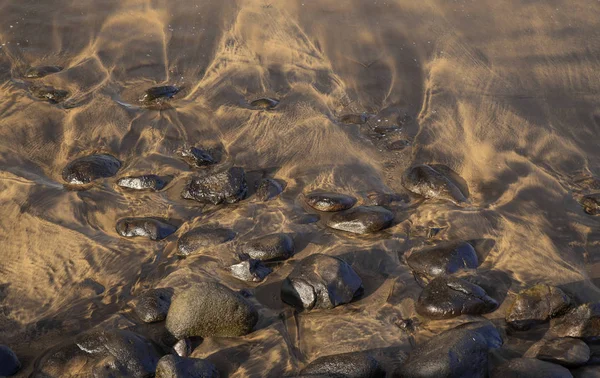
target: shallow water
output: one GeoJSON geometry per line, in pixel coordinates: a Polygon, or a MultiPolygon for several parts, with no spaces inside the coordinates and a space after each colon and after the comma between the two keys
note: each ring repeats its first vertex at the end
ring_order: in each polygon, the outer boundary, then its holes
{"type": "MultiPolygon", "coordinates": [[[[195,357],[209,357],[229,377],[278,376],[294,372],[318,356],[339,352],[395,347],[408,353],[416,342],[473,317],[433,322],[417,317],[413,305],[421,290],[402,256],[413,248],[445,240],[477,240],[482,272],[495,279],[504,305],[485,317],[501,324],[509,299],[523,287],[540,282],[558,285],[582,301],[600,300],[600,218],[586,215],[576,199],[600,189],[600,62],[598,18],[600,3],[594,0],[423,1],[305,0],[135,1],[4,0],[0,2],[0,241],[0,344],[10,344],[25,365],[19,376],[28,376],[42,351],[100,323],[124,326],[139,322],[130,312],[129,301],[146,288],[161,286],[183,287],[193,279],[216,279],[237,290],[249,288],[262,317],[254,334],[238,339],[207,339],[193,352],[195,357]],[[332,310],[296,314],[279,300],[279,286],[298,260],[316,252],[339,256],[351,264],[364,281],[365,293],[359,300],[332,310]],[[361,204],[370,203],[373,192],[400,195],[389,207],[396,215],[393,227],[374,235],[359,237],[327,229],[302,202],[301,193],[325,189],[355,196],[361,204]],[[220,165],[236,165],[246,169],[250,191],[248,198],[235,205],[204,206],[180,198],[182,184],[196,171],[176,155],[178,150],[195,145],[220,152],[220,165]],[[277,266],[264,283],[239,282],[225,269],[234,262],[238,242],[273,232],[293,233],[298,254],[277,266]],[[465,178],[472,198],[468,207],[410,196],[400,183],[403,170],[416,163],[444,163],[465,178]],[[69,161],[91,153],[110,153],[124,163],[117,177],[97,181],[90,190],[78,191],[65,187],[60,172],[69,161]],[[237,239],[181,261],[176,256],[176,239],[193,225],[217,223],[235,230],[237,239]],[[162,217],[182,226],[177,233],[160,242],[121,238],[114,229],[118,219],[131,216],[162,217]],[[146,173],[173,177],[165,191],[130,193],[116,187],[118,177],[146,173]],[[166,106],[150,110],[138,101],[147,88],[158,85],[175,85],[182,88],[166,106]],[[285,192],[276,200],[261,202],[252,197],[255,183],[264,176],[286,181],[285,192]],[[56,105],[34,96],[40,85],[68,91],[70,96],[56,105]],[[24,78],[29,67],[55,64],[65,70],[37,79],[24,78]],[[274,110],[257,110],[248,103],[263,96],[281,100],[274,110]],[[339,123],[341,115],[368,114],[366,124],[339,123]],[[399,319],[415,319],[415,331],[399,328],[399,319]],[[411,142],[397,152],[386,147],[397,139],[411,142]]],[[[521,340],[510,340],[518,351],[521,340]]]]}

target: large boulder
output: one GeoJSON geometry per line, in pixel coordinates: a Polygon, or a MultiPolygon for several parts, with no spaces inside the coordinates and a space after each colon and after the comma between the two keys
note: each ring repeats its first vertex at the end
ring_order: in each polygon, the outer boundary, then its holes
{"type": "Polygon", "coordinates": [[[586,303],[572,309],[560,317],[551,319],[550,330],[558,337],[570,337],[581,338],[589,340],[596,340],[600,339],[600,303],[586,303]]]}
{"type": "Polygon", "coordinates": [[[211,203],[215,205],[222,203],[234,203],[239,201],[244,198],[247,192],[247,186],[244,169],[238,167],[233,167],[224,171],[218,172],[211,172],[201,176],[193,177],[187,182],[182,194],[183,199],[192,199],[204,203],[211,203]]]}
{"type": "Polygon", "coordinates": [[[477,254],[472,245],[466,242],[460,242],[458,243],[446,243],[423,249],[412,252],[406,259],[408,265],[419,276],[431,279],[441,276],[452,274],[464,269],[475,269],[478,265],[478,259],[477,254]]]}
{"type": "Polygon", "coordinates": [[[284,280],[281,291],[281,297],[284,302],[298,308],[309,310],[314,308],[329,309],[347,303],[363,293],[362,281],[349,264],[338,258],[320,254],[313,254],[298,262],[288,277],[284,280]]]}
{"type": "Polygon", "coordinates": [[[308,205],[317,210],[325,212],[335,212],[349,209],[355,205],[357,200],[353,197],[343,194],[328,192],[313,192],[305,195],[305,200],[308,205]]]}
{"type": "Polygon", "coordinates": [[[102,178],[107,178],[116,175],[121,167],[121,162],[113,156],[106,154],[95,154],[78,158],[67,164],[62,173],[62,176],[65,182],[72,185],[83,185],[88,184],[95,180],[102,178]]]}
{"type": "Polygon", "coordinates": [[[417,301],[416,310],[420,315],[433,319],[446,319],[456,317],[462,315],[478,315],[494,311],[499,306],[495,299],[489,296],[484,289],[477,285],[457,277],[438,277],[429,283],[423,290],[417,301]]]}
{"type": "Polygon", "coordinates": [[[455,172],[447,166],[439,164],[421,164],[410,168],[402,175],[402,183],[405,188],[411,192],[428,199],[433,199],[446,200],[458,204],[463,204],[468,202],[469,192],[465,181],[455,172]]]}
{"type": "Polygon", "coordinates": [[[178,228],[164,220],[152,218],[124,218],[117,221],[116,230],[120,236],[131,238],[132,237],[145,237],[151,240],[157,241],[165,238],[174,233],[178,228]]]}
{"type": "Polygon", "coordinates": [[[15,353],[6,345],[0,345],[0,376],[11,376],[17,373],[21,367],[21,364],[15,353]]]}
{"type": "Polygon", "coordinates": [[[199,251],[201,249],[210,247],[227,242],[235,238],[236,234],[230,229],[219,227],[197,227],[187,232],[180,237],[177,244],[177,255],[184,257],[199,251]]]}
{"type": "Polygon", "coordinates": [[[330,228],[358,234],[364,234],[373,233],[384,229],[390,227],[394,219],[394,215],[391,211],[379,206],[359,206],[348,210],[336,213],[326,221],[326,225],[330,228]]]}
{"type": "Polygon", "coordinates": [[[311,362],[300,372],[301,376],[313,375],[318,376],[320,375],[328,377],[351,378],[384,378],[386,374],[376,359],[364,352],[352,352],[348,353],[325,356],[316,359],[311,362]]]}
{"type": "Polygon", "coordinates": [[[160,359],[158,363],[155,378],[219,378],[220,375],[215,365],[208,361],[196,358],[186,358],[173,355],[167,355],[160,359]]]}
{"type": "Polygon", "coordinates": [[[499,348],[502,344],[502,340],[496,328],[490,322],[474,322],[464,324],[433,337],[413,350],[410,354],[408,359],[400,369],[398,377],[407,378],[429,378],[434,377],[438,378],[463,377],[487,377],[488,371],[488,353],[490,349],[499,348]]]}
{"type": "Polygon", "coordinates": [[[525,330],[536,324],[545,322],[556,316],[567,309],[570,304],[570,299],[561,289],[545,284],[538,284],[519,292],[514,302],[508,309],[506,315],[506,320],[508,324],[517,329],[525,330]]]}
{"type": "Polygon", "coordinates": [[[166,320],[166,328],[178,339],[195,336],[206,337],[234,337],[246,335],[252,331],[258,320],[258,314],[253,305],[242,296],[221,284],[213,282],[199,282],[177,294],[172,301],[166,320]]]}
{"type": "Polygon", "coordinates": [[[516,358],[502,364],[493,369],[490,376],[492,378],[571,378],[573,377],[569,370],[564,367],[548,362],[530,358],[516,358]]]}
{"type": "Polygon", "coordinates": [[[169,288],[160,288],[156,289],[152,289],[148,290],[135,299],[133,303],[135,312],[141,320],[147,323],[157,322],[165,320],[170,306],[173,293],[173,289],[169,288]]]}
{"type": "Polygon", "coordinates": [[[294,241],[289,235],[282,233],[276,233],[250,240],[242,245],[241,249],[242,253],[247,254],[250,258],[265,261],[283,260],[291,257],[294,253],[294,241]]]}

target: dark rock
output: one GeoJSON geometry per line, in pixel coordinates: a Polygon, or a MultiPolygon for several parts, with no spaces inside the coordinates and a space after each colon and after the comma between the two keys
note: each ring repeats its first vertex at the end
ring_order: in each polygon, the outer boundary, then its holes
{"type": "Polygon", "coordinates": [[[388,150],[395,151],[399,151],[403,150],[408,147],[411,146],[411,142],[407,140],[397,140],[393,142],[392,142],[387,145],[388,150]]]}
{"type": "Polygon", "coordinates": [[[27,70],[25,74],[26,79],[27,78],[41,78],[51,74],[57,73],[63,70],[63,68],[59,66],[35,66],[37,67],[32,67],[27,70]]]}
{"type": "Polygon", "coordinates": [[[206,282],[197,283],[177,294],[172,302],[166,321],[166,328],[178,339],[195,336],[206,337],[233,337],[246,335],[252,331],[258,320],[258,313],[252,304],[239,294],[218,283],[206,282]]]}
{"type": "Polygon", "coordinates": [[[155,378],[219,378],[219,373],[215,365],[206,360],[194,358],[187,358],[171,355],[167,355],[160,359],[158,363],[155,378]]]}
{"type": "Polygon", "coordinates": [[[375,126],[373,130],[374,132],[383,136],[387,135],[388,134],[400,131],[400,128],[397,126],[375,126]]]}
{"type": "Polygon", "coordinates": [[[251,102],[250,105],[254,107],[266,110],[270,110],[275,108],[280,102],[280,101],[276,99],[266,98],[261,98],[251,102]]]}
{"type": "Polygon", "coordinates": [[[347,195],[328,192],[313,192],[305,195],[305,200],[308,205],[317,210],[325,212],[335,212],[349,209],[354,206],[357,202],[355,198],[347,195]]]}
{"type": "Polygon", "coordinates": [[[142,175],[140,176],[132,176],[120,178],[117,182],[117,185],[122,188],[136,190],[152,190],[157,191],[161,190],[166,186],[166,182],[157,175],[142,175]]]}
{"type": "Polygon", "coordinates": [[[231,266],[230,270],[233,276],[239,279],[245,281],[260,282],[273,271],[263,264],[262,261],[254,259],[249,259],[236,264],[231,266]]]}
{"type": "Polygon", "coordinates": [[[200,168],[216,164],[217,162],[209,152],[205,150],[193,147],[180,151],[180,154],[184,161],[185,161],[192,167],[200,168]]]}
{"type": "Polygon", "coordinates": [[[165,320],[170,306],[173,293],[172,288],[160,288],[156,289],[151,289],[145,292],[134,301],[134,311],[144,322],[148,323],[157,322],[165,320]]]}
{"type": "Polygon", "coordinates": [[[69,92],[65,90],[56,89],[50,86],[42,86],[40,87],[32,87],[31,92],[36,98],[47,101],[53,104],[59,103],[66,99],[69,95],[69,92]]]}
{"type": "Polygon", "coordinates": [[[423,164],[411,167],[406,171],[402,177],[402,185],[409,191],[422,196],[428,199],[434,199],[447,200],[456,204],[463,204],[468,202],[469,192],[465,181],[455,172],[448,167],[443,165],[436,164],[429,165],[423,164]]]}
{"type": "Polygon", "coordinates": [[[363,352],[352,352],[343,354],[331,355],[318,358],[305,367],[301,372],[301,376],[310,375],[340,378],[384,378],[386,374],[376,359],[363,352]]]}
{"type": "Polygon", "coordinates": [[[185,338],[178,341],[173,345],[173,349],[178,356],[183,357],[187,357],[192,353],[193,349],[192,343],[190,339],[189,338],[185,338]]]}
{"type": "Polygon", "coordinates": [[[407,258],[407,263],[412,270],[419,275],[431,279],[441,276],[452,274],[464,269],[475,269],[478,265],[478,258],[475,250],[472,245],[466,242],[458,243],[446,243],[413,252],[407,258]]]}
{"type": "Polygon", "coordinates": [[[177,254],[180,256],[187,256],[201,249],[211,247],[233,240],[236,234],[232,230],[218,227],[199,227],[191,230],[182,235],[178,241],[177,246],[177,254]]]}
{"type": "Polygon", "coordinates": [[[493,378],[571,378],[573,377],[569,370],[559,365],[535,359],[527,358],[516,358],[504,363],[492,370],[490,377],[493,378]]]}
{"type": "Polygon", "coordinates": [[[78,158],[67,164],[62,173],[63,180],[72,185],[83,185],[88,184],[97,179],[111,177],[115,175],[121,167],[121,162],[113,156],[105,154],[95,154],[78,158]]]}
{"type": "Polygon", "coordinates": [[[343,304],[348,303],[363,293],[362,281],[349,264],[339,258],[318,254],[313,254],[298,262],[293,270],[283,283],[281,291],[281,298],[286,303],[301,309],[310,310],[314,308],[321,309],[330,309],[343,304]]]}
{"type": "Polygon", "coordinates": [[[441,333],[415,348],[410,354],[408,359],[400,369],[398,377],[406,378],[447,377],[487,377],[488,371],[488,353],[490,349],[499,348],[502,344],[502,340],[496,328],[490,322],[475,322],[464,324],[441,333]]]}
{"type": "Polygon", "coordinates": [[[333,215],[326,221],[326,225],[331,228],[348,232],[359,234],[373,233],[384,229],[390,227],[394,219],[394,214],[390,211],[382,207],[376,206],[360,206],[333,215]]]}
{"type": "Polygon", "coordinates": [[[364,124],[368,121],[369,117],[365,114],[345,114],[347,115],[342,115],[339,119],[340,122],[346,124],[364,124]]]}
{"type": "Polygon", "coordinates": [[[276,180],[269,178],[264,178],[257,184],[256,191],[256,197],[261,201],[267,201],[272,199],[278,196],[282,193],[284,189],[280,183],[276,180]]]}
{"type": "Polygon", "coordinates": [[[17,373],[20,368],[21,368],[21,364],[15,353],[7,346],[3,345],[0,345],[0,376],[11,376],[17,373]]]}
{"type": "Polygon", "coordinates": [[[585,212],[591,215],[600,215],[600,193],[596,193],[594,194],[586,195],[580,199],[580,203],[584,208],[585,212]]]}
{"type": "Polygon", "coordinates": [[[123,218],[118,221],[116,227],[118,234],[124,237],[145,237],[155,241],[161,240],[174,233],[177,229],[177,227],[162,220],[151,218],[123,218]]]}
{"type": "Polygon", "coordinates": [[[590,349],[586,343],[578,339],[572,338],[559,338],[543,342],[535,354],[535,358],[542,360],[555,363],[566,366],[578,366],[586,364],[590,358],[590,349]]]}
{"type": "Polygon", "coordinates": [[[428,317],[432,319],[447,319],[463,315],[478,315],[494,311],[498,307],[498,303],[486,293],[484,289],[479,286],[457,277],[438,277],[430,282],[423,290],[417,302],[416,310],[420,315],[428,317]]]}
{"type": "Polygon", "coordinates": [[[120,377],[143,378],[151,377],[155,372],[157,363],[162,354],[153,343],[142,336],[127,330],[110,330],[108,331],[93,331],[77,336],[74,343],[64,345],[49,351],[38,363],[32,377],[41,378],[90,377],[120,377]]]}
{"type": "Polygon", "coordinates": [[[283,260],[291,257],[294,253],[294,241],[289,235],[282,233],[276,233],[253,239],[243,244],[241,248],[242,252],[250,257],[250,258],[264,261],[283,260]]]}
{"type": "Polygon", "coordinates": [[[234,167],[225,171],[217,173],[209,173],[200,177],[193,177],[186,185],[182,193],[182,197],[186,199],[191,199],[205,203],[211,203],[215,205],[225,202],[228,203],[234,203],[239,201],[244,198],[247,192],[247,184],[245,178],[245,174],[243,169],[238,167],[234,167]]]}
{"type": "Polygon", "coordinates": [[[558,288],[544,284],[539,284],[520,292],[517,296],[514,302],[508,309],[506,316],[506,321],[514,328],[522,330],[528,329],[533,325],[545,322],[566,310],[570,304],[570,299],[563,291],[558,288]]]}
{"type": "Polygon", "coordinates": [[[571,370],[571,372],[575,378],[600,378],[600,366],[584,366],[586,367],[582,367],[575,369],[571,370]]]}
{"type": "Polygon", "coordinates": [[[572,309],[560,317],[551,319],[550,328],[557,337],[570,337],[583,338],[589,340],[595,340],[600,339],[600,303],[586,303],[572,309]]]}
{"type": "Polygon", "coordinates": [[[175,86],[157,86],[148,89],[145,93],[140,99],[140,103],[141,102],[148,104],[155,102],[162,99],[170,99],[181,90],[175,86]]]}

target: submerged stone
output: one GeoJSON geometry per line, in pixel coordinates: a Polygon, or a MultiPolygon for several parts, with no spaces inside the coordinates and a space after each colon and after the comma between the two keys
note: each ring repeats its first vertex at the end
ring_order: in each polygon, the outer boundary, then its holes
{"type": "Polygon", "coordinates": [[[456,204],[463,204],[468,202],[469,193],[466,183],[458,174],[446,166],[438,164],[427,165],[426,163],[409,168],[402,176],[402,185],[409,191],[429,199],[447,200],[456,204]]]}
{"type": "Polygon", "coordinates": [[[555,363],[562,365],[571,367],[576,366],[580,366],[586,364],[590,358],[590,349],[586,343],[578,339],[568,337],[564,338],[559,338],[543,342],[535,354],[535,358],[542,360],[555,363]]]}
{"type": "Polygon", "coordinates": [[[121,162],[113,156],[106,154],[95,154],[78,158],[67,164],[62,173],[63,180],[69,184],[76,185],[83,185],[88,184],[97,179],[111,177],[115,175],[121,167],[121,162]]]}
{"type": "Polygon", "coordinates": [[[41,87],[32,87],[31,92],[35,97],[41,100],[47,101],[53,104],[59,103],[66,99],[69,95],[69,91],[57,89],[49,86],[43,86],[41,87]]]}
{"type": "Polygon", "coordinates": [[[498,303],[486,293],[484,289],[479,286],[457,277],[438,277],[429,283],[423,290],[417,301],[416,310],[418,314],[434,319],[447,319],[463,315],[478,315],[488,313],[493,311],[498,307],[498,303]]]}
{"type": "Polygon", "coordinates": [[[123,218],[118,221],[116,227],[118,234],[124,237],[145,237],[155,241],[161,240],[174,233],[177,229],[177,227],[162,220],[151,218],[123,218]]]}
{"type": "Polygon", "coordinates": [[[251,102],[250,105],[254,107],[266,110],[270,110],[275,108],[280,102],[279,100],[270,98],[261,98],[251,102]]]}
{"type": "Polygon", "coordinates": [[[134,300],[134,310],[135,312],[141,320],[147,323],[157,322],[165,320],[170,306],[173,293],[173,289],[169,288],[160,288],[156,289],[152,289],[148,290],[134,300]]]}
{"type": "Polygon", "coordinates": [[[271,269],[264,265],[261,260],[252,259],[248,259],[230,267],[230,270],[233,276],[239,279],[244,281],[259,282],[263,281],[272,271],[271,269]]]}
{"type": "Polygon", "coordinates": [[[57,73],[63,70],[63,68],[59,66],[37,66],[29,68],[26,72],[25,75],[26,78],[41,78],[51,74],[57,73]]]}
{"type": "Polygon", "coordinates": [[[186,358],[173,355],[167,355],[160,359],[158,363],[155,378],[219,378],[220,376],[216,366],[207,360],[195,358],[186,358]]]}
{"type": "Polygon", "coordinates": [[[342,354],[330,355],[318,358],[310,363],[300,372],[301,376],[312,375],[318,376],[320,375],[328,377],[361,378],[384,378],[386,374],[376,359],[364,352],[352,352],[342,354]]]}
{"type": "Polygon", "coordinates": [[[325,212],[335,212],[349,209],[354,206],[357,202],[355,198],[347,195],[329,192],[313,192],[305,195],[305,200],[308,205],[317,210],[325,212]]]}
{"type": "Polygon", "coordinates": [[[192,286],[177,293],[171,304],[167,317],[166,324],[167,329],[178,339],[195,336],[204,337],[234,337],[246,335],[252,331],[258,320],[258,314],[254,306],[241,295],[218,283],[208,282],[193,283],[192,286]]]}
{"type": "Polygon", "coordinates": [[[590,340],[596,340],[600,339],[600,303],[586,303],[572,309],[563,315],[552,319],[550,325],[550,329],[557,337],[572,337],[590,340]]]}
{"type": "Polygon", "coordinates": [[[0,345],[0,376],[11,376],[17,373],[21,367],[21,364],[15,353],[7,346],[3,345],[0,345]]]}
{"type": "Polygon", "coordinates": [[[191,147],[180,152],[181,157],[192,167],[200,168],[216,164],[217,162],[209,152],[205,150],[195,147],[191,147]]]}
{"type": "Polygon", "coordinates": [[[395,151],[399,151],[403,150],[408,147],[411,146],[411,142],[407,140],[397,140],[393,142],[392,142],[387,145],[388,150],[395,151]]]}
{"type": "Polygon", "coordinates": [[[293,270],[283,283],[281,291],[281,297],[284,302],[300,309],[310,310],[314,308],[321,309],[330,309],[349,302],[363,293],[362,281],[349,264],[338,258],[320,254],[313,254],[298,262],[293,270]]]}
{"type": "Polygon", "coordinates": [[[536,324],[545,322],[556,316],[567,309],[570,304],[570,299],[561,289],[545,284],[539,284],[519,292],[514,302],[508,309],[506,316],[507,323],[516,329],[525,330],[536,324]]]}
{"type": "Polygon", "coordinates": [[[368,121],[369,117],[365,114],[345,114],[347,115],[342,115],[339,119],[340,122],[346,124],[364,124],[368,121]]]}
{"type": "Polygon", "coordinates": [[[478,265],[478,258],[475,250],[472,245],[466,242],[458,243],[446,243],[416,251],[410,254],[407,258],[407,263],[412,270],[420,276],[431,279],[437,277],[452,274],[464,269],[475,269],[478,265]]]}
{"type": "Polygon", "coordinates": [[[359,234],[373,233],[382,230],[391,226],[394,219],[394,214],[390,211],[382,207],[376,206],[359,206],[333,215],[326,221],[326,225],[331,228],[348,232],[359,234]]]}
{"type": "Polygon", "coordinates": [[[492,378],[571,378],[573,377],[569,370],[562,366],[532,358],[516,358],[502,364],[493,369],[490,376],[492,378]]]}
{"type": "Polygon", "coordinates": [[[581,204],[584,208],[585,212],[591,215],[600,215],[600,193],[595,193],[597,194],[593,194],[587,195],[581,198],[580,202],[581,204]]]}
{"type": "Polygon", "coordinates": [[[241,248],[242,252],[251,258],[264,261],[283,260],[291,257],[294,253],[294,241],[289,235],[282,233],[276,233],[253,239],[243,244],[241,248]]]}
{"type": "Polygon", "coordinates": [[[149,103],[155,102],[160,99],[170,99],[181,90],[175,86],[155,86],[157,87],[152,87],[146,90],[145,94],[140,98],[140,102],[149,103]]]}
{"type": "Polygon", "coordinates": [[[160,191],[166,186],[166,182],[158,176],[149,174],[151,175],[130,176],[121,178],[117,181],[117,185],[122,188],[134,190],[149,190],[160,191]]]}
{"type": "Polygon", "coordinates": [[[244,170],[238,167],[229,168],[231,169],[216,173],[211,173],[198,177],[191,178],[187,183],[182,193],[183,199],[192,199],[204,203],[211,203],[215,205],[222,203],[233,203],[238,202],[245,197],[247,190],[247,185],[244,170]]]}
{"type": "Polygon", "coordinates": [[[232,230],[218,227],[197,227],[187,232],[179,238],[177,245],[177,254],[184,257],[199,251],[204,248],[215,246],[232,240],[236,234],[232,230]]]}
{"type": "Polygon", "coordinates": [[[268,201],[278,196],[282,193],[284,189],[282,185],[276,180],[269,178],[264,178],[257,184],[256,188],[256,192],[255,194],[257,199],[261,201],[268,201]]]}

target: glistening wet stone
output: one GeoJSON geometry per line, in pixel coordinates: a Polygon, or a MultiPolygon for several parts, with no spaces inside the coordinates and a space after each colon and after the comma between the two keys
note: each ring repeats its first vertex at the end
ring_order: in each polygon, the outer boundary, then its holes
{"type": "Polygon", "coordinates": [[[390,227],[394,219],[394,215],[391,211],[379,206],[360,206],[341,212],[335,213],[326,221],[326,225],[331,228],[348,232],[359,234],[365,234],[377,232],[390,227]]]}
{"type": "Polygon", "coordinates": [[[121,167],[121,162],[113,156],[106,154],[95,154],[91,155],[85,156],[76,159],[66,165],[62,172],[62,179],[69,184],[76,185],[83,185],[88,184],[97,179],[106,178],[116,175],[121,167]]]}
{"type": "Polygon", "coordinates": [[[277,197],[283,192],[284,188],[277,180],[269,178],[264,178],[258,182],[256,188],[256,192],[255,194],[257,199],[261,201],[268,201],[277,197]]]}
{"type": "Polygon", "coordinates": [[[219,378],[220,375],[215,365],[206,360],[195,358],[186,358],[173,355],[168,355],[160,359],[157,366],[155,378],[219,378]]]}
{"type": "Polygon", "coordinates": [[[30,88],[30,92],[37,98],[41,100],[47,101],[53,104],[57,104],[65,100],[69,96],[69,92],[65,90],[57,89],[53,87],[49,86],[43,86],[39,87],[35,86],[30,88]]]}
{"type": "Polygon", "coordinates": [[[584,303],[570,310],[563,315],[552,319],[550,325],[550,329],[557,337],[572,337],[595,341],[600,339],[600,303],[584,303]]]}
{"type": "Polygon", "coordinates": [[[147,218],[123,218],[118,221],[116,227],[118,234],[124,237],[145,237],[151,240],[157,241],[165,238],[174,233],[177,229],[177,227],[167,222],[167,220],[161,220],[153,218],[147,218]]]}
{"type": "Polygon", "coordinates": [[[243,199],[247,192],[247,186],[244,169],[237,167],[233,167],[224,171],[218,172],[210,172],[203,175],[191,178],[187,183],[181,195],[185,199],[192,199],[204,203],[211,203],[215,205],[223,203],[234,203],[243,199]]]}
{"type": "Polygon", "coordinates": [[[242,252],[251,258],[264,261],[283,260],[291,257],[294,253],[294,241],[290,236],[284,233],[277,233],[264,236],[250,240],[243,244],[241,248],[242,252]]]}
{"type": "Polygon", "coordinates": [[[353,378],[384,378],[386,374],[376,359],[364,352],[352,352],[348,353],[330,355],[318,358],[309,364],[300,372],[301,376],[313,375],[317,376],[353,378]]]}
{"type": "Polygon", "coordinates": [[[341,123],[348,124],[364,124],[368,121],[369,117],[365,114],[346,114],[341,116],[340,116],[339,120],[341,123]]]}
{"type": "Polygon", "coordinates": [[[165,320],[170,306],[173,294],[173,289],[169,288],[159,288],[157,289],[152,289],[148,290],[136,298],[133,303],[135,313],[136,313],[141,320],[147,323],[157,322],[165,320]]]}
{"type": "Polygon", "coordinates": [[[229,241],[235,238],[235,234],[232,230],[220,227],[212,227],[204,226],[195,228],[187,232],[180,237],[177,244],[177,255],[184,257],[197,252],[204,248],[215,246],[229,241]]]}
{"type": "Polygon", "coordinates": [[[160,191],[166,186],[166,182],[160,177],[156,175],[150,175],[130,176],[121,178],[117,181],[117,185],[122,188],[126,189],[135,190],[149,190],[160,191]]]}
{"type": "Polygon", "coordinates": [[[335,212],[349,209],[357,203],[356,198],[343,194],[328,192],[313,192],[305,195],[305,200],[308,205],[317,210],[325,212],[335,212]]]}
{"type": "Polygon", "coordinates": [[[421,164],[410,168],[402,175],[402,184],[408,190],[414,193],[429,199],[447,200],[456,204],[463,204],[468,202],[469,193],[465,182],[458,174],[446,166],[438,164],[421,164]]]}
{"type": "Polygon", "coordinates": [[[275,108],[280,102],[279,100],[270,98],[261,98],[250,102],[250,105],[256,108],[262,109],[265,110],[271,110],[275,108]]]}
{"type": "Polygon", "coordinates": [[[445,243],[412,252],[406,260],[410,268],[419,275],[431,279],[440,276],[452,274],[464,269],[475,269],[478,265],[478,258],[475,250],[472,245],[466,242],[445,243]]]}
{"type": "Polygon", "coordinates": [[[580,200],[581,205],[584,207],[585,212],[591,215],[600,215],[600,192],[595,194],[590,194],[583,197],[580,200]]]}
{"type": "Polygon", "coordinates": [[[232,265],[230,268],[232,275],[237,278],[244,281],[259,282],[263,281],[272,271],[271,269],[264,265],[261,260],[252,259],[248,259],[236,264],[232,265]]]}
{"type": "Polygon", "coordinates": [[[144,95],[140,98],[140,102],[148,104],[155,102],[160,99],[169,99],[176,95],[180,91],[179,87],[168,85],[166,86],[160,86],[152,87],[146,90],[144,95]]]}
{"type": "Polygon", "coordinates": [[[590,358],[590,349],[586,343],[578,339],[567,337],[565,338],[559,338],[546,341],[540,346],[535,356],[538,359],[570,367],[579,366],[586,364],[590,358]]]}
{"type": "Polygon", "coordinates": [[[539,284],[520,291],[512,305],[507,309],[506,320],[513,328],[523,330],[529,329],[533,325],[545,322],[565,311],[570,306],[570,299],[561,289],[545,284],[539,284]]]}
{"type": "Polygon", "coordinates": [[[209,151],[199,148],[195,147],[191,147],[180,151],[180,155],[184,161],[188,163],[191,167],[200,168],[216,164],[217,162],[215,158],[211,155],[209,151]]]}
{"type": "Polygon", "coordinates": [[[25,75],[26,78],[41,78],[51,74],[57,73],[63,70],[63,68],[59,66],[37,66],[29,68],[26,72],[25,75]]]}

